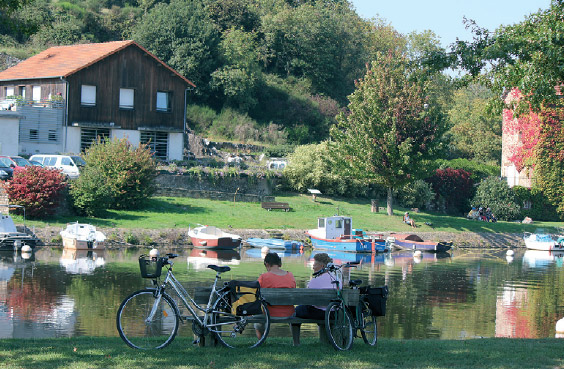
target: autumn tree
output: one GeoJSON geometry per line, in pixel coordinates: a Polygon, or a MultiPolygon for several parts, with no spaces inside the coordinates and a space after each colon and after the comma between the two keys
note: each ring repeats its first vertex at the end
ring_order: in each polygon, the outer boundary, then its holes
{"type": "Polygon", "coordinates": [[[391,53],[379,55],[378,60],[369,67],[365,76],[356,83],[356,90],[349,97],[348,114],[341,113],[337,118],[338,124],[331,129],[332,145],[334,150],[337,166],[350,177],[381,184],[387,188],[387,215],[393,215],[392,190],[426,175],[429,168],[429,162],[437,157],[442,147],[441,138],[446,129],[445,118],[434,95],[428,93],[430,83],[428,74],[413,68],[404,55],[391,53]]]}

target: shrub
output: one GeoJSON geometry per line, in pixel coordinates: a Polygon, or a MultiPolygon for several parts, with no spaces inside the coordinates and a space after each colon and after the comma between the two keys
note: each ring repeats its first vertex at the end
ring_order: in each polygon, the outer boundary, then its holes
{"type": "Polygon", "coordinates": [[[418,180],[414,182],[406,185],[398,191],[397,195],[396,195],[401,206],[407,208],[416,208],[425,209],[430,202],[435,198],[435,193],[434,193],[430,184],[422,180],[418,180]]]}
{"type": "Polygon", "coordinates": [[[466,159],[458,158],[460,159],[446,160],[441,159],[436,162],[438,169],[443,169],[449,168],[458,169],[462,169],[470,173],[470,175],[474,183],[478,183],[482,180],[491,176],[497,176],[500,172],[500,166],[495,166],[489,165],[466,159]]]}
{"type": "Polygon", "coordinates": [[[65,177],[61,172],[55,169],[45,168],[35,166],[24,168],[15,168],[12,179],[4,185],[11,203],[17,205],[21,205],[25,207],[25,215],[33,218],[44,218],[54,213],[61,203],[67,184],[65,177]]]}
{"type": "Polygon", "coordinates": [[[427,181],[431,184],[436,196],[436,201],[443,201],[447,212],[454,212],[463,213],[469,208],[469,202],[473,195],[473,182],[470,176],[470,173],[462,169],[457,169],[448,168],[444,169],[437,169],[432,177],[428,178],[427,181]]]}
{"type": "Polygon", "coordinates": [[[521,218],[528,217],[532,218],[533,220],[548,221],[558,221],[560,218],[556,210],[556,206],[552,205],[544,193],[538,188],[529,188],[518,186],[514,186],[513,191],[515,194],[517,203],[521,205],[521,218]],[[530,202],[531,207],[525,210],[524,206],[525,202],[530,202]]]}
{"type": "Polygon", "coordinates": [[[497,177],[489,177],[481,182],[478,187],[474,198],[472,201],[472,205],[478,207],[490,207],[497,219],[511,221],[520,218],[520,207],[516,202],[515,192],[508,186],[507,182],[497,177]]]}
{"type": "Polygon", "coordinates": [[[134,209],[140,207],[146,199],[154,193],[155,187],[154,181],[156,174],[156,164],[148,145],[142,145],[135,148],[124,139],[120,140],[115,139],[104,142],[98,142],[87,149],[84,157],[86,164],[81,173],[80,177],[71,184],[71,194],[75,206],[80,212],[93,215],[100,212],[105,207],[113,209],[134,209]]]}

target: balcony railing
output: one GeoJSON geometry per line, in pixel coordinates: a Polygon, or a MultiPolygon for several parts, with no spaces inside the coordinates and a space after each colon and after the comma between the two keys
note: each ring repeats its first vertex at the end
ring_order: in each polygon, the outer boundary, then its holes
{"type": "Polygon", "coordinates": [[[61,109],[65,107],[65,101],[61,98],[56,98],[41,100],[26,100],[20,97],[16,97],[12,98],[8,98],[0,101],[0,110],[8,110],[17,111],[23,107],[37,107],[61,109]]]}

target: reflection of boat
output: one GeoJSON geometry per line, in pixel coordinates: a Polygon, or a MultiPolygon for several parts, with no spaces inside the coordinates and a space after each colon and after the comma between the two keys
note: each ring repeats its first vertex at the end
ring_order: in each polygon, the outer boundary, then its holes
{"type": "Polygon", "coordinates": [[[238,251],[234,250],[224,250],[218,249],[210,250],[193,248],[190,254],[187,258],[188,266],[192,265],[194,269],[199,270],[206,269],[208,265],[212,264],[221,265],[239,265],[241,257],[238,251]]]}
{"type": "Polygon", "coordinates": [[[265,247],[265,246],[272,250],[273,249],[282,249],[286,250],[299,249],[303,247],[303,243],[298,241],[278,239],[270,238],[271,239],[253,238],[248,238],[246,241],[250,246],[260,248],[265,247]]]}
{"type": "Polygon", "coordinates": [[[441,259],[450,258],[451,256],[449,253],[445,252],[427,253],[423,252],[401,251],[396,251],[391,253],[391,257],[394,265],[404,265],[424,263],[431,262],[435,262],[441,259]]]}
{"type": "Polygon", "coordinates": [[[557,236],[545,233],[539,230],[535,233],[525,232],[523,237],[525,244],[528,249],[549,251],[554,250],[560,250],[564,251],[564,236],[557,236]]]}
{"type": "MultiPolygon", "coordinates": [[[[9,215],[0,214],[0,250],[9,250],[20,249],[23,245],[27,245],[33,248],[36,246],[37,241],[36,237],[23,232],[19,232],[12,219],[9,215]]],[[[9,205],[9,207],[20,207],[15,205],[9,205]]]]}
{"type": "Polygon", "coordinates": [[[380,234],[370,235],[361,230],[352,228],[352,218],[341,216],[335,216],[324,218],[318,218],[318,228],[310,230],[307,233],[311,240],[313,247],[317,249],[356,252],[381,252],[388,251],[385,241],[380,234]]]}
{"type": "Polygon", "coordinates": [[[239,247],[242,241],[240,236],[225,232],[214,226],[200,226],[189,230],[188,235],[191,239],[192,243],[195,247],[231,249],[239,247]]]}
{"type": "Polygon", "coordinates": [[[83,224],[76,222],[76,223],[68,223],[66,229],[61,231],[60,234],[62,238],[64,248],[80,250],[97,250],[104,249],[106,236],[101,232],[96,230],[95,226],[88,224],[83,224]]]}
{"type": "MultiPolygon", "coordinates": [[[[299,257],[304,254],[299,250],[288,250],[274,249],[269,251],[270,252],[275,253],[282,258],[299,257]]],[[[245,250],[245,256],[251,258],[256,258],[263,259],[267,252],[263,252],[262,249],[256,248],[250,248],[245,250]]]]}
{"type": "Polygon", "coordinates": [[[96,252],[89,250],[63,249],[63,252],[59,262],[65,269],[68,274],[92,274],[96,268],[104,265],[105,261],[103,256],[103,249],[96,252]]]}
{"type": "Polygon", "coordinates": [[[334,263],[339,264],[343,264],[349,262],[357,262],[361,264],[384,264],[387,259],[389,259],[389,253],[380,253],[374,254],[360,253],[348,252],[330,251],[314,250],[311,255],[312,259],[315,254],[326,252],[332,259],[334,263]]]}
{"type": "Polygon", "coordinates": [[[452,245],[452,242],[447,242],[441,241],[437,242],[433,241],[425,241],[417,235],[413,234],[400,234],[392,233],[388,239],[387,243],[393,244],[393,246],[399,249],[407,250],[433,252],[444,252],[449,251],[452,245]]]}
{"type": "Polygon", "coordinates": [[[526,250],[523,256],[523,263],[527,265],[532,268],[541,268],[546,267],[555,262],[557,266],[562,267],[564,258],[564,251],[554,251],[534,250],[528,249],[530,250],[526,250]]]}

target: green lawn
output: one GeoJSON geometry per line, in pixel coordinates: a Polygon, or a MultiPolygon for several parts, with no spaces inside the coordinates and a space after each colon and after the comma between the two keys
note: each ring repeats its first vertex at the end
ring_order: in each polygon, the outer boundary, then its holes
{"type": "MultiPolygon", "coordinates": [[[[353,227],[374,231],[410,231],[409,227],[402,223],[403,208],[394,208],[394,217],[387,217],[385,203],[381,203],[380,213],[370,213],[370,199],[339,199],[320,196],[315,203],[310,196],[290,194],[276,196],[276,201],[288,202],[293,211],[287,212],[279,210],[268,211],[261,208],[260,203],[235,202],[188,198],[156,197],[150,199],[144,209],[133,211],[108,211],[104,218],[59,217],[42,221],[27,221],[27,225],[40,227],[44,225],[62,226],[67,222],[76,221],[90,223],[100,227],[132,229],[133,228],[155,229],[172,228],[185,228],[199,224],[207,224],[225,228],[229,226],[236,229],[308,229],[316,227],[316,218],[322,216],[329,216],[337,214],[353,216],[353,227]]],[[[518,233],[525,231],[534,231],[538,226],[554,230],[558,227],[564,227],[564,222],[539,222],[529,225],[512,222],[503,222],[491,223],[467,220],[463,217],[448,216],[440,213],[426,212],[409,212],[419,226],[419,231],[463,232],[461,231],[479,232],[518,233]],[[424,224],[426,222],[432,223],[432,227],[424,224]]],[[[23,219],[16,217],[15,221],[20,224],[23,219]]]]}
{"type": "Polygon", "coordinates": [[[258,368],[262,369],[275,368],[351,368],[538,368],[564,368],[561,339],[505,339],[501,338],[460,340],[402,340],[380,339],[376,347],[365,345],[361,339],[356,339],[351,351],[339,352],[313,338],[303,339],[300,347],[291,347],[291,338],[268,338],[264,346],[251,350],[236,350],[219,347],[194,348],[190,339],[178,338],[166,349],[155,351],[139,351],[128,348],[119,338],[96,338],[82,337],[76,338],[42,339],[0,339],[0,368],[14,369],[25,368],[51,369],[114,368],[258,368]]]}

